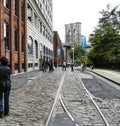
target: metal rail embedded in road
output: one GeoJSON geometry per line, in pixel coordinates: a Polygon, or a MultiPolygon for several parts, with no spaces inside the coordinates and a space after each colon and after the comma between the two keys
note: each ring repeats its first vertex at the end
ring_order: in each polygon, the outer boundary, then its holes
{"type": "Polygon", "coordinates": [[[80,75],[76,74],[78,77],[80,82],[83,86],[91,100],[99,114],[104,122],[105,126],[110,126],[103,114],[98,106],[94,100],[91,94],[86,88],[83,82],[79,76],[80,75]]]}
{"type": "Polygon", "coordinates": [[[45,124],[45,126],[48,126],[49,122],[53,112],[54,108],[59,97],[59,96],[61,89],[64,79],[66,72],[63,74],[63,76],[61,80],[60,85],[57,92],[53,105],[49,114],[47,120],[45,124]]]}
{"type": "MultiPolygon", "coordinates": [[[[66,76],[66,72],[64,72],[63,76],[60,82],[60,85],[57,92],[55,99],[49,114],[47,119],[45,123],[45,126],[48,126],[50,122],[50,120],[52,117],[53,112],[56,105],[59,99],[60,101],[62,106],[67,113],[68,115],[74,123],[76,126],[81,126],[82,124],[82,122],[77,122],[76,117],[73,115],[76,115],[76,113],[70,113],[72,112],[68,110],[71,108],[68,109],[64,101],[65,100],[63,95],[60,94],[62,94],[61,89],[64,84],[64,80],[66,76]],[[62,95],[62,99],[61,97],[62,95]]],[[[96,117],[102,121],[100,122],[106,126],[109,126],[109,124],[103,114],[100,109],[97,105],[93,98],[92,94],[90,94],[90,93],[86,88],[84,85],[83,81],[82,80],[79,76],[77,72],[75,70],[73,75],[75,79],[76,78],[77,78],[79,85],[80,83],[82,88],[83,86],[82,90],[84,88],[87,95],[86,97],[88,97],[87,100],[89,100],[89,104],[90,102],[93,107],[94,108],[90,110],[93,111],[95,111],[96,115],[97,113],[96,117]]],[[[80,102],[82,101],[82,97],[81,96],[81,100],[80,102]]],[[[78,87],[76,88],[79,88],[79,86],[77,85],[78,87]]],[[[70,77],[72,77],[71,74],[70,77]]],[[[79,118],[80,120],[82,119],[80,118],[79,118]]],[[[79,114],[81,114],[80,112],[79,114]]],[[[93,116],[95,116],[94,114],[93,116]]],[[[92,118],[92,115],[91,116],[92,118]]]]}

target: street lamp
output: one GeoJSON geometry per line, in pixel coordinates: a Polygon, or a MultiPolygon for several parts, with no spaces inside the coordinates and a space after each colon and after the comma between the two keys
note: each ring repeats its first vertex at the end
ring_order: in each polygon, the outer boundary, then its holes
{"type": "Polygon", "coordinates": [[[73,45],[73,49],[72,47],[73,53],[73,64],[74,62],[74,43],[73,45]]]}
{"type": "MultiPolygon", "coordinates": [[[[75,28],[73,31],[73,39],[72,40],[73,40],[72,44],[73,42],[73,48],[72,46],[73,54],[73,64],[74,62],[74,50],[75,38],[75,28]]],[[[70,42],[71,44],[71,38],[72,32],[70,32],[70,42]]]]}

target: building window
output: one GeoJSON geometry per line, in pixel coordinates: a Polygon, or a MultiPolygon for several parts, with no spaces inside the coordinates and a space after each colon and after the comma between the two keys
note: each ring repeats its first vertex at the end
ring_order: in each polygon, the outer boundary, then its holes
{"type": "Polygon", "coordinates": [[[10,49],[9,40],[9,26],[7,22],[4,22],[4,44],[5,50],[9,50],[10,49]]]}
{"type": "Polygon", "coordinates": [[[28,68],[32,68],[33,67],[33,63],[28,63],[28,68]]]}
{"type": "Polygon", "coordinates": [[[15,65],[15,70],[18,70],[18,64],[16,62],[15,64],[14,67],[15,65]]]}
{"type": "Polygon", "coordinates": [[[40,20],[40,31],[42,34],[42,22],[40,20]]]}
{"type": "Polygon", "coordinates": [[[43,26],[43,34],[45,37],[45,26],[43,26]]]}
{"type": "Polygon", "coordinates": [[[45,33],[46,39],[48,35],[47,29],[46,31],[46,35],[45,33]]]}
{"type": "Polygon", "coordinates": [[[9,8],[9,0],[4,0],[4,7],[9,8]]]}
{"type": "Polygon", "coordinates": [[[32,9],[28,3],[28,18],[31,22],[32,20],[32,9]]]}
{"type": "Polygon", "coordinates": [[[35,57],[37,60],[38,56],[38,45],[36,40],[35,42],[35,57]]]}
{"type": "Polygon", "coordinates": [[[28,68],[30,68],[30,63],[28,63],[28,68]]]}
{"type": "Polygon", "coordinates": [[[31,67],[33,67],[33,63],[31,63],[31,67]]]}
{"type": "Polygon", "coordinates": [[[45,55],[45,46],[43,46],[43,52],[45,55]]]}
{"type": "Polygon", "coordinates": [[[35,63],[34,66],[37,67],[38,65],[38,63],[35,63]]]}
{"type": "Polygon", "coordinates": [[[34,12],[34,23],[37,28],[37,16],[34,12]]]}
{"type": "Polygon", "coordinates": [[[17,7],[18,3],[17,5],[18,0],[14,0],[14,15],[18,16],[18,5],[17,7]]]}
{"type": "Polygon", "coordinates": [[[33,41],[31,37],[29,37],[28,42],[28,56],[29,58],[33,58],[33,41]]]}
{"type": "Polygon", "coordinates": [[[48,48],[46,46],[46,53],[48,56],[48,48]]]}
{"type": "Polygon", "coordinates": [[[18,29],[14,28],[14,51],[18,51],[18,47],[17,38],[17,30],[18,29]]]}
{"type": "Polygon", "coordinates": [[[25,67],[25,64],[23,62],[22,64],[22,68],[24,71],[25,67]]]}
{"type": "Polygon", "coordinates": [[[23,22],[24,20],[24,15],[25,11],[24,8],[24,3],[22,1],[21,10],[21,18],[23,22]]]}
{"type": "Polygon", "coordinates": [[[50,42],[50,34],[48,32],[48,39],[50,42]]]}
{"type": "Polygon", "coordinates": [[[21,38],[21,51],[24,52],[25,50],[25,46],[24,39],[24,35],[22,33],[21,38]]]}

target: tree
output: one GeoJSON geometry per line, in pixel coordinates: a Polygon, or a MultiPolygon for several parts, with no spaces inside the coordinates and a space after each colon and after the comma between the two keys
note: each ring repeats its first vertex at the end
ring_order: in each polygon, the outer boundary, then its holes
{"type": "MultiPolygon", "coordinates": [[[[80,46],[82,45],[75,45],[74,50],[74,58],[76,63],[80,63],[79,62],[84,60],[85,58],[85,50],[80,46]]],[[[73,49],[72,47],[69,51],[69,56],[70,54],[71,59],[73,59],[73,49]]]]}
{"type": "Polygon", "coordinates": [[[99,20],[98,25],[95,29],[95,31],[90,35],[90,39],[89,40],[92,44],[93,48],[88,55],[88,57],[94,61],[94,65],[95,64],[100,67],[101,66],[109,67],[118,66],[117,64],[120,64],[120,60],[117,59],[120,59],[120,10],[118,10],[119,5],[111,9],[109,4],[108,6],[107,4],[107,10],[103,10],[100,12],[102,15],[102,16],[99,20]]]}

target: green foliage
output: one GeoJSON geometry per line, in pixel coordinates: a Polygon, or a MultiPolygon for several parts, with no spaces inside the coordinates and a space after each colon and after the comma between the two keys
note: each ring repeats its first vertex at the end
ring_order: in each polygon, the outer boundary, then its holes
{"type": "MultiPolygon", "coordinates": [[[[74,57],[75,63],[79,63],[83,61],[85,61],[85,54],[86,56],[85,51],[81,46],[82,45],[75,45],[74,50],[74,57]]],[[[70,54],[71,59],[73,59],[73,49],[72,47],[69,51],[69,56],[70,54]]]]}
{"type": "Polygon", "coordinates": [[[88,55],[88,58],[93,61],[96,66],[100,66],[110,67],[114,66],[114,67],[118,68],[118,65],[116,64],[120,64],[120,31],[120,20],[119,22],[120,16],[120,11],[117,6],[111,9],[109,4],[107,7],[107,10],[103,10],[100,12],[102,15],[102,16],[99,20],[97,28],[95,28],[95,31],[90,35],[90,39],[89,40],[92,44],[93,48],[91,50],[88,55]]]}

